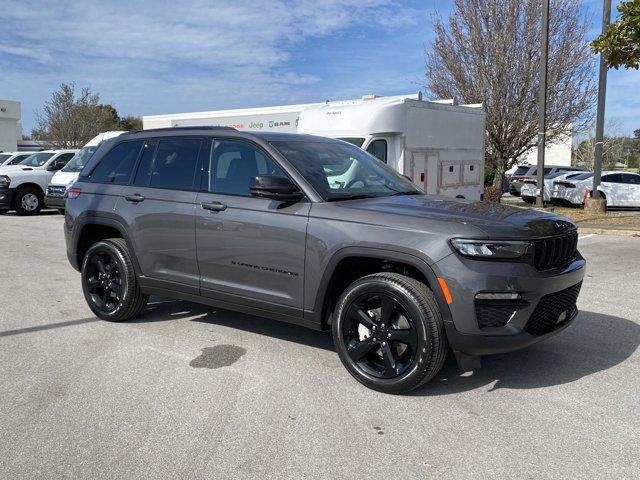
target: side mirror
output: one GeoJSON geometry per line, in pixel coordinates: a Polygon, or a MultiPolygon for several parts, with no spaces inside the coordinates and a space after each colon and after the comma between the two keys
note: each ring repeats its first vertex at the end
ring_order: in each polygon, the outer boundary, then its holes
{"type": "Polygon", "coordinates": [[[288,202],[295,202],[300,200],[305,196],[298,188],[288,177],[275,175],[260,175],[252,178],[250,184],[250,191],[252,196],[288,202]]]}

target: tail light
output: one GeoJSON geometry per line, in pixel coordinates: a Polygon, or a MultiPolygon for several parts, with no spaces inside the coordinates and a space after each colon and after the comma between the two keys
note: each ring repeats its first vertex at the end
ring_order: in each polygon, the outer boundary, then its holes
{"type": "Polygon", "coordinates": [[[583,201],[586,201],[586,199],[591,197],[592,191],[592,189],[588,188],[586,188],[583,197],[583,201]]]}
{"type": "Polygon", "coordinates": [[[75,199],[79,197],[81,193],[81,188],[76,187],[72,187],[67,190],[66,195],[67,197],[71,199],[75,199]]]}

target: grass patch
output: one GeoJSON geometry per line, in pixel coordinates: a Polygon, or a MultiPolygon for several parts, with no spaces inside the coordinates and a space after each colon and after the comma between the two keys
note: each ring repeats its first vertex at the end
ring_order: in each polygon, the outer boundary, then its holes
{"type": "MultiPolygon", "coordinates": [[[[607,211],[607,214],[594,215],[580,207],[548,206],[545,210],[567,217],[580,226],[582,224],[601,227],[613,227],[629,229],[640,229],[640,211],[607,211]]],[[[502,197],[502,203],[510,205],[528,208],[534,208],[534,205],[526,203],[517,197],[506,198],[502,197]]]]}

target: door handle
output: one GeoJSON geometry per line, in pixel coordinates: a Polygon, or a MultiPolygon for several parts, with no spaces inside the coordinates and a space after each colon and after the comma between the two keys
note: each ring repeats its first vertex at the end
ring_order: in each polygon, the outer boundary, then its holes
{"type": "Polygon", "coordinates": [[[201,205],[203,209],[208,210],[215,212],[223,211],[227,209],[227,205],[220,202],[202,202],[201,205]]]}
{"type": "Polygon", "coordinates": [[[144,201],[145,199],[145,197],[139,194],[132,194],[134,195],[129,195],[125,196],[125,200],[126,200],[130,202],[138,203],[144,201]]]}

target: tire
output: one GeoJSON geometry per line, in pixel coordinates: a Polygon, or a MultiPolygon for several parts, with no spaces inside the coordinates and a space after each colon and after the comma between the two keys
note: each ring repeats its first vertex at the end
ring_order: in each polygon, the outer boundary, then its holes
{"type": "Polygon", "coordinates": [[[88,250],[83,260],[81,271],[82,287],[85,298],[90,308],[96,316],[104,320],[117,322],[128,320],[137,316],[143,311],[148,301],[149,295],[142,294],[135,272],[127,244],[122,238],[113,238],[100,241],[92,245],[88,250]]]}
{"type": "Polygon", "coordinates": [[[443,365],[448,351],[448,345],[442,317],[433,294],[425,284],[406,276],[393,273],[377,273],[360,278],[345,289],[336,305],[332,330],[335,347],[344,366],[354,378],[367,387],[386,393],[397,394],[408,392],[428,382],[439,372],[443,365]]]}
{"type": "Polygon", "coordinates": [[[23,187],[18,190],[14,199],[14,204],[15,210],[18,215],[25,216],[35,215],[39,213],[43,206],[44,196],[40,190],[34,187],[23,187]]]}
{"type": "Polygon", "coordinates": [[[525,197],[523,196],[521,197],[524,202],[529,204],[533,204],[535,201],[536,200],[535,197],[525,197]]]}

